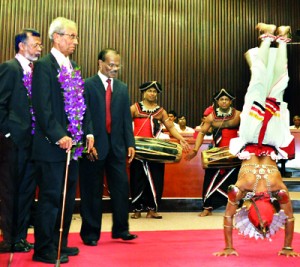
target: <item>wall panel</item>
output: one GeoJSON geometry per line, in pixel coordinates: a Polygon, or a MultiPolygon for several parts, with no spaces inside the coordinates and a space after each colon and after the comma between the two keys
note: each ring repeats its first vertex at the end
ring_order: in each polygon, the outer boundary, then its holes
{"type": "MultiPolygon", "coordinates": [[[[44,54],[50,50],[51,45],[47,36],[48,27],[52,19],[58,16],[63,16],[77,21],[80,39],[78,48],[72,58],[81,65],[84,78],[93,75],[97,70],[97,54],[103,47],[113,47],[121,51],[123,68],[119,77],[128,84],[132,101],[138,101],[141,97],[137,87],[146,80],[156,80],[162,83],[164,91],[159,97],[159,102],[167,109],[174,109],[186,115],[191,126],[196,126],[200,121],[201,114],[206,106],[210,104],[214,92],[224,87],[231,90],[237,97],[236,106],[241,109],[249,78],[249,72],[243,57],[244,52],[251,47],[257,45],[257,33],[253,30],[256,24],[261,21],[281,25],[286,24],[291,25],[294,30],[300,28],[300,17],[298,13],[300,6],[300,1],[295,0],[272,0],[117,0],[22,0],[0,0],[0,31],[2,35],[0,43],[0,63],[14,56],[13,38],[16,32],[25,27],[32,27],[37,29],[41,32],[45,47],[44,54]]],[[[293,44],[289,54],[291,58],[290,62],[293,69],[289,91],[287,95],[292,115],[300,112],[298,105],[299,101],[297,92],[299,85],[299,53],[298,44],[293,44]]]]}

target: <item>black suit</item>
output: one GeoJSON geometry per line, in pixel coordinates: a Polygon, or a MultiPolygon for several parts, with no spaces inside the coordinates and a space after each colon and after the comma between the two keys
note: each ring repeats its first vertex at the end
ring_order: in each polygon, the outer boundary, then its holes
{"type": "Polygon", "coordinates": [[[82,225],[80,234],[83,241],[96,241],[100,238],[102,215],[102,199],[104,172],[106,172],[106,176],[111,198],[113,217],[112,235],[118,235],[128,233],[128,210],[129,188],[128,177],[126,171],[126,160],[128,147],[135,147],[134,138],[132,128],[132,120],[130,112],[130,105],[127,85],[116,79],[113,80],[113,90],[111,104],[111,132],[109,135],[106,130],[105,109],[105,88],[99,76],[95,75],[85,81],[85,87],[86,101],[90,111],[94,130],[95,146],[98,152],[99,161],[91,162],[86,159],[80,160],[80,184],[81,206],[82,225]]]}
{"type": "Polygon", "coordinates": [[[14,243],[26,238],[31,205],[32,205],[36,186],[35,176],[36,172],[35,166],[31,160],[31,147],[32,143],[31,126],[31,117],[29,107],[29,100],[27,94],[27,90],[23,83],[23,69],[18,60],[12,59],[0,65],[0,172],[1,226],[5,241],[14,243]]]}
{"type": "MultiPolygon", "coordinates": [[[[71,136],[67,131],[68,120],[64,108],[63,90],[57,78],[60,67],[54,57],[51,53],[36,62],[34,72],[32,86],[32,98],[37,120],[36,131],[33,142],[33,157],[41,168],[42,172],[42,176],[38,180],[39,192],[35,226],[35,253],[40,254],[55,253],[58,244],[60,219],[62,204],[62,196],[64,181],[66,159],[67,155],[65,150],[60,148],[56,143],[64,136],[71,136]]],[[[67,190],[63,232],[62,247],[67,246],[67,239],[75,202],[76,186],[78,175],[78,165],[76,161],[71,160],[69,167],[68,185],[67,190]]],[[[71,63],[75,68],[75,62],[71,63]]]]}

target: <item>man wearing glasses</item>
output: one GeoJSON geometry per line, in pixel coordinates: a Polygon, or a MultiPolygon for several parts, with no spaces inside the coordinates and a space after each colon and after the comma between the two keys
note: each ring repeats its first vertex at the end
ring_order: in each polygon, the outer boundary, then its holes
{"type": "Polygon", "coordinates": [[[80,235],[85,245],[92,246],[96,246],[100,237],[101,232],[102,210],[102,199],[104,172],[106,173],[106,177],[110,194],[113,214],[112,239],[132,240],[138,237],[129,233],[128,217],[129,199],[129,186],[128,177],[126,171],[126,156],[129,163],[133,160],[135,153],[134,148],[135,144],[132,127],[132,120],[130,110],[130,105],[127,85],[117,79],[119,68],[120,70],[120,56],[119,52],[113,49],[103,49],[98,56],[98,62],[99,70],[97,74],[90,78],[86,79],[85,85],[86,101],[90,111],[93,124],[95,139],[95,146],[99,154],[97,158],[92,162],[85,158],[80,161],[80,187],[82,223],[80,235]]]}
{"type": "Polygon", "coordinates": [[[40,33],[33,29],[24,29],[15,36],[15,49],[16,53],[15,58],[8,61],[0,65],[0,189],[0,201],[1,205],[0,210],[0,227],[3,233],[3,240],[0,244],[0,253],[11,252],[29,252],[33,246],[26,240],[31,208],[34,198],[36,185],[35,178],[37,174],[37,170],[35,165],[31,159],[31,149],[33,133],[32,120],[33,118],[31,100],[31,82],[33,61],[36,61],[40,55],[43,47],[41,43],[40,33]]]}
{"type": "MultiPolygon", "coordinates": [[[[52,47],[51,52],[37,62],[35,66],[32,85],[33,95],[33,107],[36,113],[36,132],[33,142],[33,156],[41,170],[42,173],[37,182],[39,187],[39,192],[35,225],[35,242],[33,260],[48,263],[54,263],[58,260],[62,263],[68,262],[68,256],[76,256],[79,252],[78,247],[68,247],[68,235],[75,203],[76,188],[76,184],[78,176],[78,163],[73,152],[72,146],[80,144],[82,134],[78,143],[74,137],[72,129],[74,129],[68,111],[66,99],[70,100],[69,105],[74,104],[64,92],[68,89],[70,94],[80,89],[83,82],[80,73],[74,71],[78,64],[68,58],[75,50],[78,44],[77,35],[77,26],[75,22],[62,17],[58,17],[51,22],[49,29],[49,37],[52,43],[52,47]],[[65,206],[62,229],[60,230],[62,207],[62,194],[64,186],[67,158],[67,153],[72,150],[72,155],[68,170],[67,190],[63,197],[65,206]],[[68,82],[58,78],[58,76],[63,77],[71,76],[68,82]],[[61,254],[56,252],[61,247],[61,254]]],[[[83,96],[76,94],[78,98],[78,108],[81,112],[82,119],[86,116],[83,96]]],[[[87,139],[88,151],[93,145],[93,138],[92,136],[87,139]]]]}

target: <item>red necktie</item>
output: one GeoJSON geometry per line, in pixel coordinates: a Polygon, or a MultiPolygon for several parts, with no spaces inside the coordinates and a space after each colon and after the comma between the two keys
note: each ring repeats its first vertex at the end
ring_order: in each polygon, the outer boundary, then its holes
{"type": "Polygon", "coordinates": [[[33,62],[30,62],[29,64],[29,68],[30,66],[32,73],[34,68],[33,62]]]}
{"type": "Polygon", "coordinates": [[[106,81],[108,84],[106,91],[106,128],[108,133],[112,132],[111,131],[111,112],[110,108],[111,102],[111,96],[112,92],[111,85],[111,79],[107,79],[107,81],[106,81]]]}

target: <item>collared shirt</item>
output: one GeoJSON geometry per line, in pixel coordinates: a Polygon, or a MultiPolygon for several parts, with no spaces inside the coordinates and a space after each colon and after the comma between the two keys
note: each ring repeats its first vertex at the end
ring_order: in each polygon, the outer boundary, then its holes
{"type": "Polygon", "coordinates": [[[99,71],[98,70],[98,75],[100,78],[105,88],[106,91],[108,86],[107,79],[111,79],[111,89],[113,93],[113,78],[109,78],[103,74],[99,71]]]}
{"type": "Polygon", "coordinates": [[[67,57],[60,52],[60,51],[53,47],[52,46],[51,53],[55,58],[60,67],[63,66],[65,66],[70,72],[73,68],[72,65],[70,61],[69,57],[67,57]]]}
{"type": "Polygon", "coordinates": [[[31,62],[31,61],[24,57],[22,54],[18,53],[15,56],[15,57],[21,65],[22,69],[23,67],[23,72],[26,73],[31,72],[31,69],[29,65],[31,62]]]}

